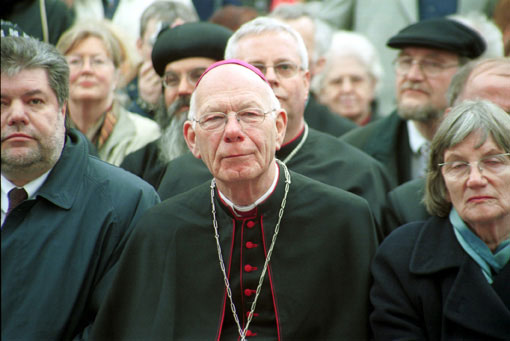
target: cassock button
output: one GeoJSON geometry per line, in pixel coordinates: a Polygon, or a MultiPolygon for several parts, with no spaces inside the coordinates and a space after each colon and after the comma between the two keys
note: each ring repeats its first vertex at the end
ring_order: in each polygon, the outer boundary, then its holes
{"type": "Polygon", "coordinates": [[[251,295],[256,293],[256,290],[249,289],[245,289],[244,292],[245,296],[249,296],[247,297],[251,296],[251,295]]]}
{"type": "Polygon", "coordinates": [[[250,241],[248,241],[245,245],[247,246],[245,247],[249,249],[258,247],[258,244],[253,243],[250,241]]]}
{"type": "Polygon", "coordinates": [[[249,228],[253,228],[255,224],[256,223],[252,221],[248,221],[247,223],[247,227],[249,228]]]}
{"type": "Polygon", "coordinates": [[[256,333],[255,333],[249,330],[247,330],[245,335],[247,336],[245,337],[255,336],[258,334],[256,333]]]}
{"type": "MultiPolygon", "coordinates": [[[[253,315],[253,317],[255,317],[259,316],[259,314],[254,312],[253,315]]],[[[246,317],[248,318],[250,313],[251,312],[246,312],[246,317]]]]}
{"type": "Polygon", "coordinates": [[[252,266],[248,264],[244,266],[244,270],[247,272],[251,272],[256,270],[259,268],[255,267],[252,266]]]}

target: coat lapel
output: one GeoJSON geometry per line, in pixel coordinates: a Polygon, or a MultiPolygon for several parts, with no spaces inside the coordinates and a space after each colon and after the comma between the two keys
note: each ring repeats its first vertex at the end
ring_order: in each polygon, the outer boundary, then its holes
{"type": "Polygon", "coordinates": [[[443,309],[444,317],[443,326],[446,335],[450,335],[449,330],[453,326],[460,326],[464,329],[474,331],[497,338],[503,338],[508,337],[510,330],[510,292],[509,288],[510,278],[510,267],[509,263],[497,277],[493,288],[486,280],[477,264],[469,257],[461,247],[456,239],[448,219],[441,219],[437,217],[433,217],[424,225],[417,242],[415,250],[411,257],[410,270],[414,274],[429,275],[436,274],[443,277],[441,281],[442,290],[446,294],[443,309]],[[438,274],[449,269],[458,269],[442,275],[438,274]],[[455,322],[453,325],[447,321],[455,322]]]}
{"type": "MultiPolygon", "coordinates": [[[[444,312],[445,318],[451,320],[468,330],[473,330],[485,335],[489,335],[495,338],[504,338],[510,336],[510,311],[501,298],[487,281],[483,275],[480,269],[471,258],[466,258],[466,260],[460,268],[456,278],[450,290],[444,306],[444,312]]],[[[507,280],[507,291],[509,291],[509,285],[507,280]]]]}

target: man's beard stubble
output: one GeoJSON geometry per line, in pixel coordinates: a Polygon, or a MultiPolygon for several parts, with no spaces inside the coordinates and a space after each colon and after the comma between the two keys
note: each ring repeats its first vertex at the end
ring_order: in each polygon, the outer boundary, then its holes
{"type": "MultiPolygon", "coordinates": [[[[64,117],[58,113],[57,120],[55,123],[55,129],[52,135],[46,136],[41,136],[40,134],[32,132],[30,135],[37,139],[37,146],[23,155],[11,155],[8,151],[2,152],[1,159],[2,167],[2,171],[8,173],[17,172],[22,173],[44,171],[50,169],[56,164],[60,157],[64,147],[66,135],[65,130],[64,117]]],[[[2,134],[2,142],[9,133],[9,131],[4,131],[2,134]]],[[[21,131],[17,127],[15,131],[21,131]]]]}
{"type": "Polygon", "coordinates": [[[412,120],[422,122],[428,122],[432,120],[435,120],[441,117],[444,111],[445,110],[440,110],[429,105],[421,106],[407,106],[399,104],[397,110],[400,117],[406,120],[412,120]]]}
{"type": "MultiPolygon", "coordinates": [[[[398,115],[402,118],[406,120],[412,120],[426,123],[427,122],[435,120],[442,117],[445,108],[441,109],[435,108],[429,103],[423,105],[415,106],[406,105],[399,102],[397,104],[397,109],[398,115]]],[[[408,82],[402,85],[402,89],[414,89],[419,90],[421,87],[421,85],[417,83],[408,82]]]]}
{"type": "Polygon", "coordinates": [[[158,141],[159,156],[159,160],[165,164],[189,150],[183,135],[183,126],[185,121],[187,120],[188,110],[179,112],[180,109],[185,106],[189,106],[190,100],[190,96],[178,97],[165,111],[164,103],[160,107],[161,109],[156,112],[155,119],[160,126],[162,131],[162,135],[158,141]]]}

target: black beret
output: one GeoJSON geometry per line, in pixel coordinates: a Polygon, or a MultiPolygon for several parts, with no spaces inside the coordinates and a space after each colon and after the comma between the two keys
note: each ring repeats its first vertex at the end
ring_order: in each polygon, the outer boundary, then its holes
{"type": "Polygon", "coordinates": [[[406,47],[413,46],[439,49],[449,51],[465,57],[474,58],[478,57],[485,51],[486,45],[485,41],[477,32],[463,24],[451,19],[443,18],[435,18],[421,21],[406,27],[388,40],[387,46],[399,49],[406,47]]]}
{"type": "Polygon", "coordinates": [[[155,71],[161,76],[163,76],[166,65],[174,61],[186,58],[195,57],[204,57],[216,60],[222,60],[224,57],[224,53],[227,42],[233,32],[225,27],[215,24],[207,22],[195,22],[191,23],[186,23],[172,28],[164,29],[158,36],[152,52],[152,60],[155,71]]]}

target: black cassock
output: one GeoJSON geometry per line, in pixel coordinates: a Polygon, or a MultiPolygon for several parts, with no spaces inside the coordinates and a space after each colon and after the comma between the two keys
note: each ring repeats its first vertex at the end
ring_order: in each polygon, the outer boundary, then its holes
{"type": "MultiPolygon", "coordinates": [[[[373,219],[366,201],[350,193],[318,182],[291,171],[291,183],[279,232],[267,273],[249,330],[254,339],[290,340],[307,339],[351,340],[368,338],[368,295],[370,283],[369,265],[377,244],[373,219]]],[[[135,229],[121,258],[117,275],[109,295],[96,320],[92,340],[144,339],[149,340],[214,340],[237,340],[238,336],[220,268],[212,221],[210,183],[207,182],[189,191],[168,199],[147,212],[135,229]]],[[[280,165],[280,173],[278,183],[273,193],[248,216],[238,218],[215,192],[215,204],[223,258],[230,281],[238,315],[244,326],[265,259],[265,254],[270,246],[285,190],[284,174],[280,165]]]]}

